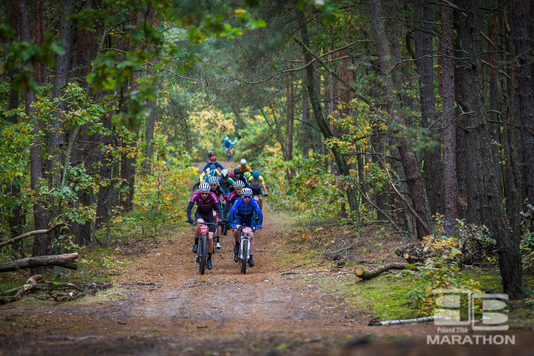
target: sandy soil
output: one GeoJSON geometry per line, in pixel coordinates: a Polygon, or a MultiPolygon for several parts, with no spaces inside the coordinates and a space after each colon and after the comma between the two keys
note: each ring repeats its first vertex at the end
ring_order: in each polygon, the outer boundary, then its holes
{"type": "Polygon", "coordinates": [[[267,209],[264,228],[258,235],[256,245],[255,266],[242,276],[238,264],[233,262],[232,244],[229,237],[222,237],[223,249],[217,250],[213,259],[214,269],[201,276],[192,250],[192,230],[179,232],[175,236],[164,238],[158,245],[121,272],[117,279],[118,287],[112,291],[125,295],[121,300],[88,304],[59,303],[11,304],[0,307],[0,355],[283,355],[321,354],[342,355],[444,355],[448,354],[483,355],[525,355],[533,353],[532,330],[515,330],[516,346],[495,346],[487,347],[426,345],[426,334],[436,334],[436,326],[429,324],[377,327],[366,326],[371,317],[366,310],[346,304],[338,297],[321,292],[312,281],[305,282],[282,275],[284,269],[277,259],[278,252],[286,248],[281,233],[288,225],[285,216],[267,209]]]}

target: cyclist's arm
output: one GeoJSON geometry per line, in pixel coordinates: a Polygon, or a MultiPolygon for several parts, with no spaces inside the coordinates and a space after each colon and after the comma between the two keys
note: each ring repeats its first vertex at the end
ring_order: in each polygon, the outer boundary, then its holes
{"type": "Polygon", "coordinates": [[[268,193],[265,182],[264,178],[261,175],[259,178],[261,182],[263,188],[265,192],[265,194],[269,194],[268,193]]]}
{"type": "Polygon", "coordinates": [[[223,219],[227,219],[227,215],[229,208],[229,207],[231,204],[230,199],[230,195],[227,199],[227,202],[224,207],[223,212],[223,216],[222,214],[223,219]]]}
{"type": "Polygon", "coordinates": [[[216,210],[217,213],[220,218],[221,216],[222,218],[223,214],[221,210],[221,206],[219,202],[217,202],[216,204],[215,202],[213,209],[216,210]]]}
{"type": "Polygon", "coordinates": [[[258,203],[255,200],[251,200],[252,203],[252,201],[254,202],[253,205],[256,212],[259,218],[258,224],[261,225],[262,225],[263,219],[263,215],[258,203]]]}
{"type": "Polygon", "coordinates": [[[191,211],[194,205],[194,202],[190,201],[187,208],[187,216],[189,221],[192,220],[191,215],[191,211]]]}
{"type": "Polygon", "coordinates": [[[207,171],[205,170],[208,169],[211,164],[211,162],[208,162],[204,167],[202,170],[203,172],[207,171]]]}
{"type": "Polygon", "coordinates": [[[235,214],[237,207],[237,200],[232,206],[232,207],[229,214],[229,220],[230,224],[234,224],[235,214]]]}

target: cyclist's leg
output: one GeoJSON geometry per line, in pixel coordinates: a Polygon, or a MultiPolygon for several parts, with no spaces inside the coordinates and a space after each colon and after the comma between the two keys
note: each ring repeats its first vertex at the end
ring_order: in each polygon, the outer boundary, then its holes
{"type": "MultiPolygon", "coordinates": [[[[234,235],[234,246],[238,246],[239,242],[239,230],[235,229],[233,229],[234,235]]],[[[242,225],[241,219],[238,217],[240,216],[236,216],[236,217],[235,221],[236,225],[242,225]]]]}
{"type": "MultiPolygon", "coordinates": [[[[250,254],[251,258],[254,252],[255,241],[254,238],[255,235],[253,231],[252,233],[248,234],[250,235],[250,254]]],[[[250,226],[253,227],[254,225],[254,218],[253,216],[247,224],[250,223],[249,227],[250,226]]]]}
{"type": "Polygon", "coordinates": [[[210,231],[209,234],[209,239],[208,250],[209,256],[211,259],[211,254],[213,253],[214,245],[213,241],[214,233],[210,231]]]}

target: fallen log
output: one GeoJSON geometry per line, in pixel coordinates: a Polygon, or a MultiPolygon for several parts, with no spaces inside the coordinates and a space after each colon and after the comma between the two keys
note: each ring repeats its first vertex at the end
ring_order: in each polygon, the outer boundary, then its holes
{"type": "Polygon", "coordinates": [[[358,267],[356,268],[354,273],[360,278],[364,280],[368,280],[377,277],[381,274],[387,271],[392,269],[396,269],[400,270],[405,269],[408,264],[406,263],[393,263],[375,269],[373,270],[367,271],[362,267],[358,267]]]}
{"type": "Polygon", "coordinates": [[[30,268],[45,266],[57,266],[75,270],[77,269],[78,265],[74,260],[78,258],[78,253],[72,253],[68,254],[58,255],[43,256],[39,256],[11,261],[0,264],[0,273],[19,270],[19,269],[30,268]]]}
{"type": "Polygon", "coordinates": [[[428,316],[430,317],[423,317],[411,319],[403,319],[393,320],[381,321],[377,318],[371,319],[369,322],[368,326],[379,326],[394,325],[412,323],[420,323],[432,321],[436,320],[437,319],[433,316],[428,316]]]}
{"type": "Polygon", "coordinates": [[[21,235],[8,240],[0,243],[0,247],[3,247],[31,236],[41,234],[46,234],[61,226],[66,226],[66,224],[65,223],[61,223],[53,226],[47,230],[35,230],[21,235]]]}
{"type": "Polygon", "coordinates": [[[9,303],[14,302],[20,299],[25,293],[34,288],[37,286],[37,281],[41,279],[43,275],[35,275],[31,277],[30,277],[27,282],[26,284],[19,288],[18,292],[12,297],[6,298],[7,299],[0,298],[0,305],[9,303]]]}

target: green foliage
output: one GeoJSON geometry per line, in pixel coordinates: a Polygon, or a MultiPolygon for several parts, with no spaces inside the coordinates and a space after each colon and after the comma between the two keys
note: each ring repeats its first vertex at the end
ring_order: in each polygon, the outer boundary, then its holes
{"type": "Polygon", "coordinates": [[[29,161],[29,153],[34,137],[32,133],[33,125],[26,120],[18,120],[15,124],[8,119],[13,116],[18,117],[23,116],[23,111],[19,108],[9,110],[10,83],[3,80],[0,84],[0,191],[0,234],[9,234],[8,228],[9,226],[8,220],[12,214],[12,209],[17,206],[21,206],[26,209],[31,203],[31,198],[30,193],[27,189],[29,182],[29,173],[28,169],[29,161]],[[21,193],[15,193],[16,188],[20,189],[21,193]]]}
{"type": "Polygon", "coordinates": [[[152,174],[143,174],[143,169],[138,169],[139,173],[136,178],[134,206],[137,211],[131,216],[132,220],[128,221],[126,215],[116,217],[112,223],[116,226],[122,224],[139,224],[143,226],[151,226],[155,235],[159,226],[168,222],[175,224],[186,219],[185,209],[189,195],[188,183],[195,179],[196,170],[189,165],[189,161],[180,160],[172,157],[167,157],[167,161],[164,161],[161,153],[162,145],[155,156],[160,158],[154,159],[152,163],[152,174]]]}

